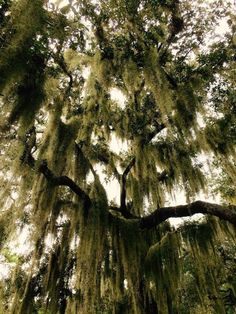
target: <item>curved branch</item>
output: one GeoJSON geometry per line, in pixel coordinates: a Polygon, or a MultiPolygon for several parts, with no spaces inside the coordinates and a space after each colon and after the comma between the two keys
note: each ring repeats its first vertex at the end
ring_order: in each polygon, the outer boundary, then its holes
{"type": "Polygon", "coordinates": [[[36,161],[32,155],[30,151],[28,151],[28,147],[25,147],[25,149],[21,158],[22,163],[23,162],[32,168],[43,174],[44,176],[52,185],[57,186],[66,186],[70,188],[75,194],[79,196],[79,198],[83,201],[86,208],[89,208],[91,204],[91,200],[87,194],[70,178],[67,176],[57,176],[48,168],[47,161],[45,160],[41,161],[37,168],[36,165],[36,161]]]}
{"type": "Polygon", "coordinates": [[[169,207],[165,207],[157,209],[151,214],[140,219],[140,227],[143,229],[150,229],[160,224],[169,218],[184,217],[188,217],[198,213],[212,215],[231,223],[236,227],[236,206],[233,205],[225,206],[217,204],[200,201],[196,201],[189,204],[169,207]]]}
{"type": "Polygon", "coordinates": [[[68,187],[77,195],[83,200],[86,206],[86,208],[90,206],[91,205],[91,201],[89,197],[73,180],[67,176],[55,176],[52,171],[48,168],[47,162],[45,160],[43,161],[42,161],[38,168],[38,171],[44,175],[47,180],[55,186],[66,186],[68,187]]]}

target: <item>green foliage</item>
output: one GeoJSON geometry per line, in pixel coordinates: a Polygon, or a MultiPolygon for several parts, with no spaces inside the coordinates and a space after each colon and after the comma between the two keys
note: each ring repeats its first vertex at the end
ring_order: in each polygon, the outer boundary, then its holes
{"type": "Polygon", "coordinates": [[[73,313],[135,313],[234,313],[236,304],[235,261],[235,230],[219,221],[208,219],[194,223],[184,223],[176,230],[167,221],[151,230],[140,230],[139,219],[170,202],[170,196],[184,190],[188,202],[209,188],[209,172],[220,174],[213,186],[225,201],[235,204],[235,146],[236,142],[235,47],[234,23],[229,21],[228,33],[217,38],[215,30],[221,19],[234,21],[233,9],[228,1],[214,1],[211,5],[202,1],[145,0],[69,1],[62,6],[62,1],[22,0],[1,0],[0,5],[0,123],[1,141],[0,160],[1,166],[0,255],[12,266],[6,278],[1,278],[0,291],[0,312],[21,314],[44,313],[56,314],[73,313]],[[9,249],[19,231],[27,230],[31,253],[23,252],[20,257],[9,249]],[[117,198],[111,202],[107,182],[116,183],[117,198]],[[217,162],[206,167],[201,160],[201,155],[214,157],[217,162]],[[123,97],[123,103],[114,99],[114,89],[123,97]],[[122,149],[114,149],[114,141],[122,142],[122,149]],[[92,202],[86,202],[85,194],[92,202]]]}

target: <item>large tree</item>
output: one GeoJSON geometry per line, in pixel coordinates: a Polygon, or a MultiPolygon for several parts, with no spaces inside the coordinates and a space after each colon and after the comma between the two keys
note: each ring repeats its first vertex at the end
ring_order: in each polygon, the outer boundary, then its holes
{"type": "Polygon", "coordinates": [[[235,233],[236,221],[235,188],[236,100],[235,17],[230,1],[146,0],[70,0],[66,1],[22,0],[0,0],[0,83],[1,177],[0,246],[3,256],[12,264],[7,277],[1,284],[1,313],[137,313],[231,313],[236,298],[236,282],[232,272],[235,267],[235,233]],[[209,179],[211,173],[218,178],[214,184],[228,199],[219,204],[198,200],[199,196],[208,191],[215,182],[209,179]],[[28,233],[28,251],[24,250],[16,256],[12,247],[21,232],[28,233]],[[197,213],[204,214],[203,218],[183,223],[179,228],[169,223],[169,218],[191,216],[197,213]],[[185,191],[184,205],[175,206],[174,196],[185,191]],[[229,29],[223,34],[216,34],[218,22],[227,23],[229,29]],[[116,141],[122,143],[120,150],[113,148],[116,141]]]}

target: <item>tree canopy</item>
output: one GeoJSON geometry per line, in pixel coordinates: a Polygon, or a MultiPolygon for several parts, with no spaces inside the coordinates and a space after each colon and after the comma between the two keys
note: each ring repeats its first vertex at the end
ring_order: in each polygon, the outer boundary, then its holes
{"type": "Polygon", "coordinates": [[[134,314],[155,313],[233,313],[236,309],[236,282],[235,278],[236,176],[236,57],[235,14],[232,1],[142,0],[53,0],[0,0],[0,156],[1,160],[0,259],[8,263],[8,274],[0,280],[0,312],[21,314],[94,313],[134,314]],[[198,213],[205,215],[197,220],[187,220],[178,227],[169,222],[169,218],[188,217],[198,213]],[[22,233],[27,234],[28,248],[16,253],[13,247],[22,233]],[[212,191],[222,196],[218,204],[198,199],[212,191]],[[184,192],[183,205],[177,205],[173,198],[184,192]],[[216,33],[220,23],[227,24],[227,31],[216,33]],[[113,149],[116,142],[122,143],[120,149],[113,149]]]}

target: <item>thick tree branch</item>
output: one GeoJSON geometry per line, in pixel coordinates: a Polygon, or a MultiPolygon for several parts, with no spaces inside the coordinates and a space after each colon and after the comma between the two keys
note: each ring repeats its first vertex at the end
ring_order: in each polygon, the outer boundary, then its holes
{"type": "Polygon", "coordinates": [[[91,204],[91,201],[89,197],[72,179],[67,176],[56,176],[49,168],[46,160],[41,161],[37,167],[36,166],[36,161],[29,150],[28,151],[28,147],[26,147],[21,158],[22,162],[29,165],[31,168],[36,170],[40,173],[42,173],[47,180],[53,185],[56,186],[66,186],[70,188],[84,203],[86,208],[89,208],[91,204]]]}
{"type": "Polygon", "coordinates": [[[160,224],[169,218],[184,217],[188,217],[198,213],[212,215],[231,223],[236,227],[236,206],[231,205],[227,206],[200,201],[196,201],[189,204],[176,206],[159,208],[149,215],[140,219],[140,227],[143,229],[150,229],[160,224]]]}
{"type": "MultiPolygon", "coordinates": [[[[127,177],[130,171],[135,164],[136,159],[133,157],[130,162],[127,166],[121,177],[121,185],[120,204],[120,211],[125,218],[132,218],[133,216],[129,211],[126,205],[126,185],[127,177]]],[[[147,142],[149,142],[160,132],[166,127],[164,124],[157,124],[156,127],[155,131],[148,134],[148,136],[146,139],[147,142]]],[[[168,174],[166,170],[165,170],[157,176],[160,182],[163,182],[168,176],[168,174]]]]}
{"type": "Polygon", "coordinates": [[[48,168],[47,162],[45,160],[43,161],[42,161],[38,168],[38,171],[44,175],[47,180],[55,186],[66,186],[68,187],[86,203],[86,205],[90,206],[91,202],[91,201],[88,195],[71,179],[67,176],[55,176],[52,171],[48,168]]]}

